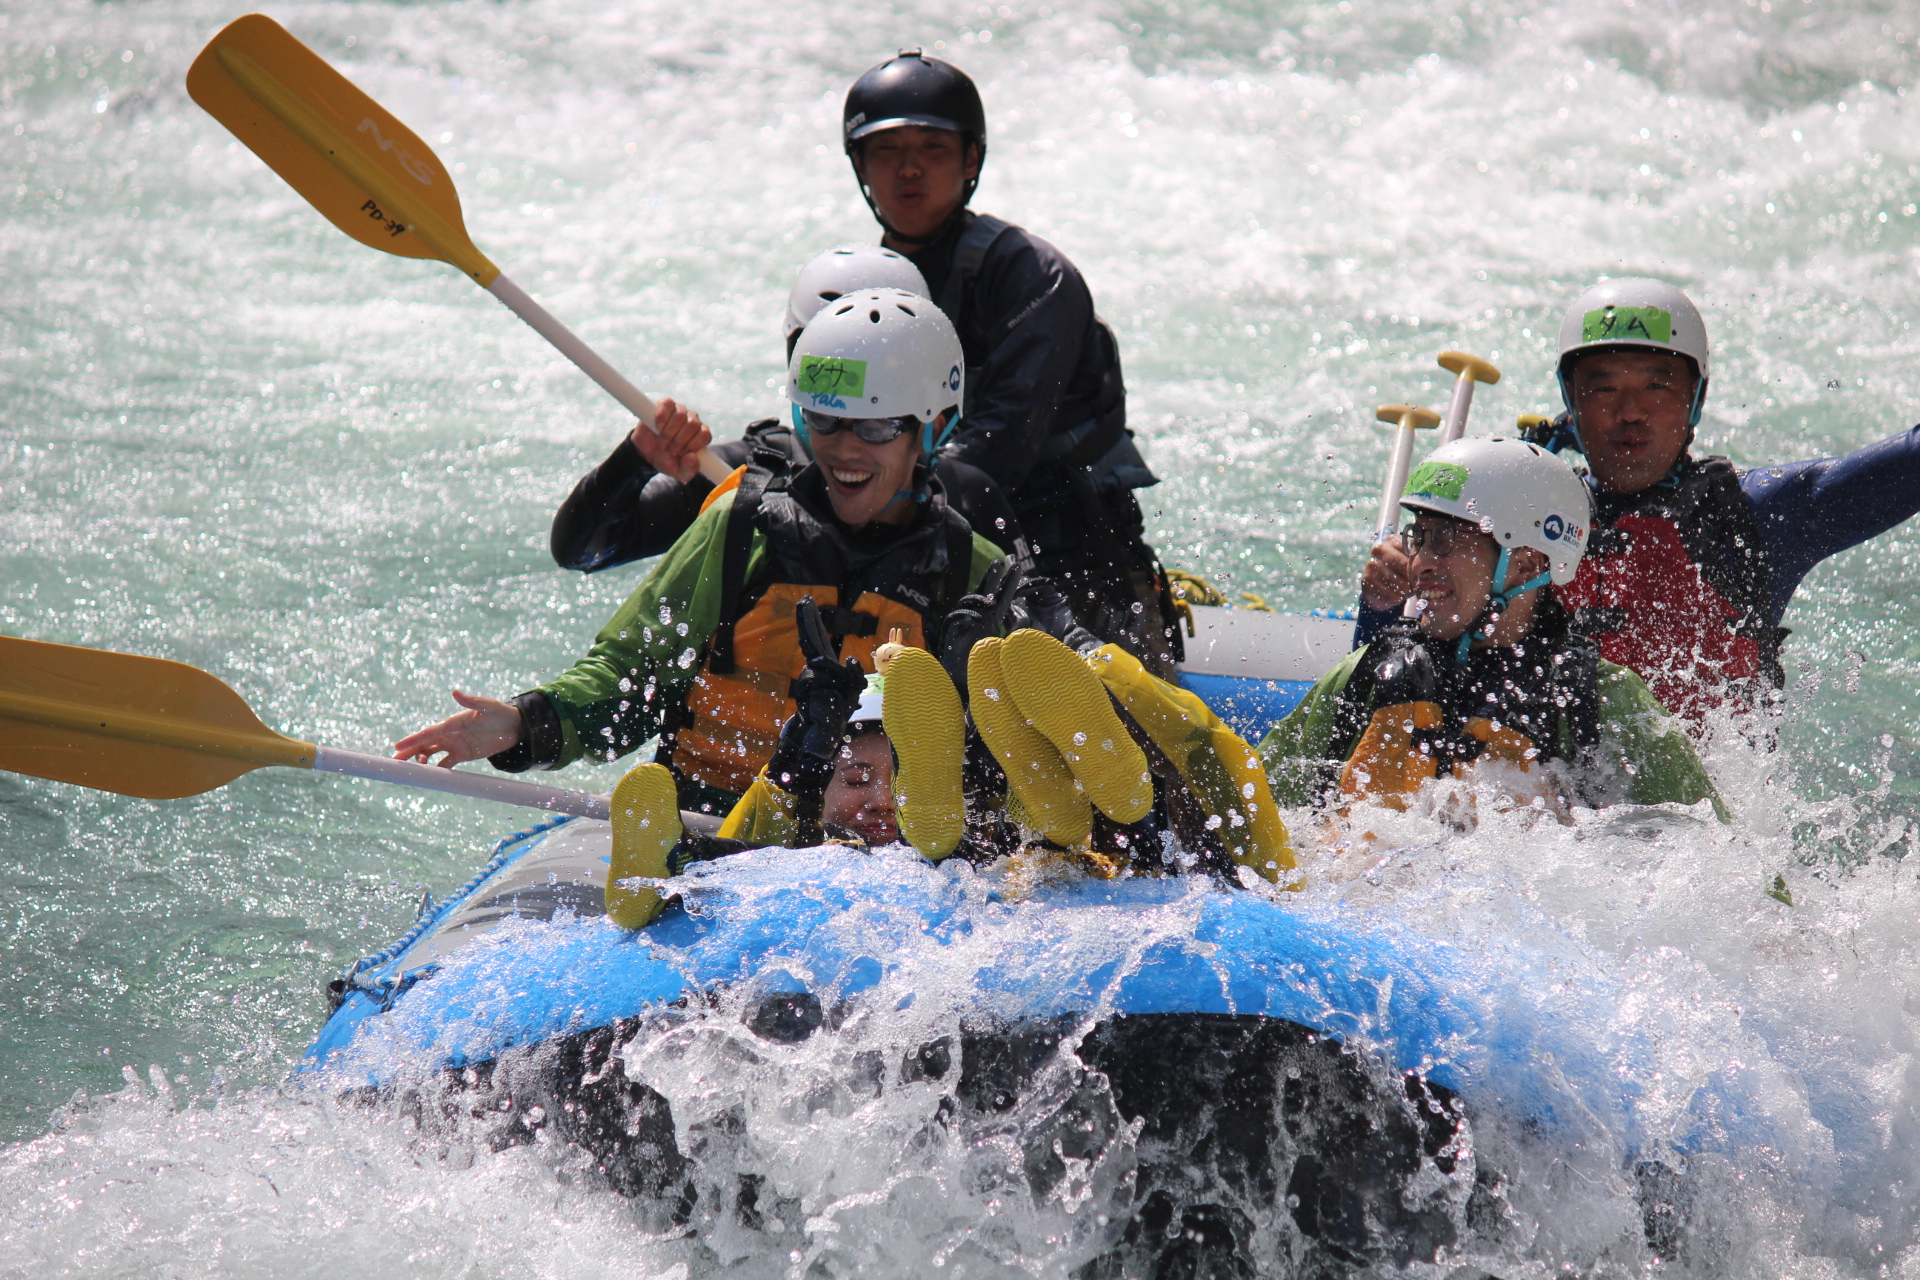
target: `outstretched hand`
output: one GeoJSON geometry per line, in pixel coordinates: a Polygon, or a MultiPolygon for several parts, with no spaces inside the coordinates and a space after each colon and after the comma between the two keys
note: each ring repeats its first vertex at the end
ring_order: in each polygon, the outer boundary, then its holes
{"type": "Polygon", "coordinates": [[[663,398],[657,405],[653,427],[637,421],[630,433],[630,439],[645,461],[657,470],[683,483],[690,481],[698,472],[697,454],[711,443],[712,434],[695,412],[669,398],[663,398]]]}
{"type": "Polygon", "coordinates": [[[514,704],[494,699],[470,695],[456,689],[451,696],[464,710],[396,742],[394,759],[437,764],[444,769],[474,759],[482,759],[510,749],[519,742],[521,734],[521,712],[514,704]],[[431,757],[442,753],[442,758],[436,761],[431,757]]]}

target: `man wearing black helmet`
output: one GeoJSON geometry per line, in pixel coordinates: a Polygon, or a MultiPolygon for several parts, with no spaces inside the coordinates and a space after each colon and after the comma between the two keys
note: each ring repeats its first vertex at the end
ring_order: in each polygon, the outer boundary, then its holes
{"type": "Polygon", "coordinates": [[[1126,428],[1124,390],[1116,344],[1077,269],[1057,248],[1018,227],[968,208],[987,149],[984,111],[973,81],[956,68],[914,48],[867,71],[848,92],[843,115],[844,146],[888,247],[905,255],[921,270],[933,299],[959,330],[967,363],[967,392],[960,426],[946,452],[987,472],[1008,490],[1040,572],[1060,580],[1083,626],[1132,650],[1160,674],[1171,675],[1180,645],[1158,560],[1143,539],[1143,518],[1132,490],[1156,483],[1126,428]]]}

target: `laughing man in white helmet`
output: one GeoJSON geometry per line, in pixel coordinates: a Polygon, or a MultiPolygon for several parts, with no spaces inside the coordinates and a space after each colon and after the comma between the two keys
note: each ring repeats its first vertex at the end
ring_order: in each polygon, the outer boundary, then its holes
{"type": "MultiPolygon", "coordinates": [[[[1559,335],[1559,379],[1567,412],[1533,438],[1553,449],[1570,448],[1585,455],[1596,509],[1593,543],[1576,579],[1554,589],[1574,615],[1574,629],[1596,638],[1602,655],[1643,675],[1662,704],[1700,728],[1711,709],[1730,703],[1738,710],[1781,686],[1781,622],[1797,584],[1823,559],[1888,530],[1920,511],[1920,426],[1847,455],[1738,471],[1726,457],[1696,458],[1689,452],[1707,395],[1710,368],[1707,332],[1698,310],[1680,289],[1656,279],[1605,280],[1582,293],[1565,315],[1559,335]]],[[[1383,542],[1363,575],[1362,640],[1396,613],[1410,586],[1405,557],[1383,542]]]]}
{"type": "Polygon", "coordinates": [[[1659,708],[1639,676],[1600,657],[1590,639],[1575,634],[1550,590],[1574,581],[1588,547],[1590,519],[1587,489],[1569,467],[1535,444],[1499,438],[1458,440],[1442,447],[1413,472],[1401,502],[1413,520],[1396,540],[1421,609],[1417,620],[1396,620],[1319,681],[1297,708],[1268,734],[1259,747],[1280,804],[1330,802],[1346,807],[1370,800],[1403,810],[1425,782],[1451,777],[1480,783],[1492,780],[1526,800],[1538,797],[1556,811],[1621,802],[1691,804],[1714,797],[1714,789],[1685,734],[1659,708]]]}
{"type": "MultiPolygon", "coordinates": [[[[684,404],[663,398],[652,426],[637,422],[603,462],[581,478],[555,514],[550,535],[550,552],[561,567],[591,574],[661,554],[687,531],[715,486],[697,472],[696,454],[707,446],[728,467],[750,466],[797,471],[811,461],[785,414],[748,423],[740,439],[716,444],[701,417],[684,404]]],[[[913,262],[891,249],[869,244],[843,244],[814,255],[801,269],[791,287],[783,324],[788,358],[807,323],[828,303],[859,289],[898,288],[925,297],[928,287],[913,262]]],[[[1004,491],[986,472],[952,457],[935,459],[934,472],[948,502],[981,534],[1008,554],[1023,554],[1022,530],[1004,491]]]]}
{"type": "Polygon", "coordinates": [[[455,693],[464,710],[395,744],[398,757],[448,764],[485,757],[507,771],[559,768],[586,754],[612,760],[659,736],[658,761],[672,770],[682,808],[725,815],[771,758],[783,727],[796,713],[795,685],[810,668],[796,620],[800,602],[812,597],[833,647],[821,679],[850,660],[849,683],[874,670],[874,652],[898,628],[909,646],[936,649],[948,615],[1002,556],[931,488],[928,463],[954,425],[963,394],[964,360],[954,327],[930,301],[899,289],[862,289],[829,303],[807,325],[793,350],[787,385],[789,416],[813,462],[793,472],[748,470],[735,487],[718,492],[569,670],[509,702],[455,693]]]}

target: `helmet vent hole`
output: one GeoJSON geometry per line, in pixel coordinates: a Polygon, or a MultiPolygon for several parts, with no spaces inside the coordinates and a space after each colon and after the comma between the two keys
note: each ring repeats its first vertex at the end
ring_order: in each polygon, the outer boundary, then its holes
{"type": "Polygon", "coordinates": [[[903,313],[914,318],[917,314],[905,305],[896,303],[897,308],[903,313]]]}
{"type": "Polygon", "coordinates": [[[837,309],[833,314],[840,315],[846,314],[853,309],[854,304],[850,302],[845,305],[837,309]]]}
{"type": "Polygon", "coordinates": [[[877,309],[870,311],[870,321],[877,324],[881,318],[880,313],[877,309]]]}

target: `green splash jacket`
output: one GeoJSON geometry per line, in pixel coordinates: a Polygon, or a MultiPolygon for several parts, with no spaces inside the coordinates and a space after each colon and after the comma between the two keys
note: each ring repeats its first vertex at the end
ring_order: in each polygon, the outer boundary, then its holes
{"type": "MultiPolygon", "coordinates": [[[[1588,791],[1599,791],[1610,803],[1691,805],[1710,798],[1721,821],[1731,820],[1688,736],[1657,702],[1641,678],[1628,669],[1603,660],[1598,663],[1599,764],[1604,776],[1589,780],[1588,791]]],[[[1317,800],[1331,753],[1337,700],[1373,645],[1354,651],[1316,683],[1295,709],[1263,738],[1258,748],[1277,804],[1298,808],[1317,800]]]]}
{"type": "MultiPolygon", "coordinates": [[[[717,499],[668,550],[595,638],[594,646],[568,670],[532,691],[544,695],[558,717],[561,735],[558,756],[538,764],[557,769],[589,753],[608,759],[630,752],[660,733],[670,714],[684,704],[700,670],[706,647],[720,623],[725,533],[736,495],[731,491],[717,499]]],[[[767,582],[771,553],[765,531],[754,528],[747,560],[747,582],[767,582]]],[[[976,533],[971,540],[970,590],[1003,553],[976,533]]]]}

